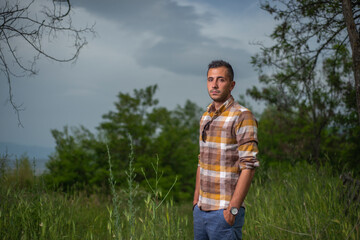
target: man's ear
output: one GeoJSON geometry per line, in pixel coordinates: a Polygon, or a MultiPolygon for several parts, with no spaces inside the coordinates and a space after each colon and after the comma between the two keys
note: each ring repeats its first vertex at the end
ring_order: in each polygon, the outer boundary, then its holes
{"type": "Polygon", "coordinates": [[[235,86],[236,82],[235,81],[231,81],[231,89],[232,91],[235,86]]]}

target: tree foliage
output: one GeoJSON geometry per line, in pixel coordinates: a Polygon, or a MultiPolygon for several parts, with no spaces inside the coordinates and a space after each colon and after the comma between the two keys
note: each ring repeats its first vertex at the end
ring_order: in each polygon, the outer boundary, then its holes
{"type": "Polygon", "coordinates": [[[194,188],[196,168],[198,160],[198,127],[201,111],[199,107],[190,101],[186,102],[184,106],[177,106],[175,110],[170,110],[158,106],[158,100],[154,98],[157,88],[155,84],[144,89],[134,90],[133,94],[120,92],[115,103],[115,109],[103,115],[104,121],[99,124],[97,134],[93,134],[84,127],[72,128],[64,127],[63,131],[51,130],[56,142],[56,152],[51,156],[47,166],[49,170],[48,182],[61,186],[66,189],[76,186],[92,191],[100,188],[107,190],[108,168],[106,149],[106,143],[109,147],[111,156],[113,174],[119,185],[126,188],[126,172],[129,162],[130,146],[129,133],[132,139],[132,146],[135,159],[133,163],[135,179],[144,189],[148,186],[142,172],[143,168],[150,184],[158,177],[152,168],[155,163],[159,158],[158,173],[162,175],[159,185],[160,190],[165,190],[170,188],[177,176],[180,184],[175,184],[173,194],[176,199],[190,199],[194,188]]]}
{"type": "MultiPolygon", "coordinates": [[[[259,72],[262,89],[255,87],[246,92],[256,99],[265,101],[268,106],[260,119],[259,138],[263,139],[264,153],[270,159],[285,159],[290,160],[303,159],[320,164],[332,158],[332,162],[341,161],[340,168],[349,163],[357,165],[358,157],[351,159],[347,158],[343,149],[351,145],[350,132],[357,132],[359,128],[357,117],[356,97],[356,86],[353,75],[354,65],[351,56],[350,44],[342,7],[341,1],[287,0],[274,1],[262,3],[261,7],[272,15],[278,22],[271,36],[274,41],[273,45],[269,47],[262,46],[261,52],[252,58],[252,63],[259,72]]],[[[354,2],[352,8],[355,20],[359,25],[359,4],[354,2]]],[[[348,153],[360,150],[359,143],[355,143],[351,151],[345,151],[348,153]]]]}
{"type": "MultiPolygon", "coordinates": [[[[274,40],[274,45],[269,47],[262,46],[261,54],[254,56],[252,61],[255,66],[262,74],[267,67],[277,73],[278,83],[279,87],[282,87],[282,82],[293,81],[292,79],[301,77],[302,84],[299,93],[309,94],[306,88],[311,87],[310,82],[314,74],[318,69],[324,59],[330,56],[335,59],[342,58],[344,49],[350,50],[350,44],[349,31],[347,31],[347,24],[344,14],[344,9],[341,1],[293,0],[277,0],[271,2],[267,1],[261,4],[261,8],[273,15],[275,20],[279,21],[270,37],[274,40]]],[[[352,16],[356,27],[360,27],[360,6],[358,1],[351,1],[351,7],[347,13],[352,16]]],[[[358,92],[358,83],[360,80],[355,77],[355,80],[348,80],[358,92]]],[[[353,57],[352,70],[356,70],[357,64],[353,57]]],[[[360,100],[360,96],[357,96],[358,103],[360,100]]],[[[359,31],[355,33],[359,36],[359,31]]]]}
{"type": "Polygon", "coordinates": [[[74,127],[70,128],[65,126],[62,131],[56,130],[51,131],[56,143],[56,151],[50,157],[46,165],[50,175],[47,176],[47,182],[52,185],[59,186],[66,190],[75,187],[83,188],[86,190],[90,190],[94,186],[105,186],[107,182],[106,178],[108,174],[107,170],[103,166],[107,165],[106,152],[106,145],[102,142],[93,134],[89,130],[82,126],[78,128],[74,127]]]}

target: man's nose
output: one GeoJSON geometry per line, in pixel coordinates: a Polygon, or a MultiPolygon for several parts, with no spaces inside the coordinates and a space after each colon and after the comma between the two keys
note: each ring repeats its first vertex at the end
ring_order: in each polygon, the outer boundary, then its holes
{"type": "Polygon", "coordinates": [[[213,84],[212,87],[214,88],[218,88],[218,83],[216,79],[214,82],[213,80],[213,84]]]}

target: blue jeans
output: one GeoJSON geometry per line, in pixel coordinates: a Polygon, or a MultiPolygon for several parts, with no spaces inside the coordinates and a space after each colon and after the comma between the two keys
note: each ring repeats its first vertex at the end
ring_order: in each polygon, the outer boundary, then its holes
{"type": "Polygon", "coordinates": [[[224,218],[223,213],[223,209],[215,211],[203,211],[196,205],[193,211],[194,233],[194,240],[242,240],[242,228],[244,224],[245,208],[241,207],[238,214],[235,218],[235,222],[233,226],[229,225],[224,218]]]}

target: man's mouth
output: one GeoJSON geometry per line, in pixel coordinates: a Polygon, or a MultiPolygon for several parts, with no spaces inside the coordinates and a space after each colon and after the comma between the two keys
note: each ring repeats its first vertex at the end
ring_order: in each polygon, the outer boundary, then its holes
{"type": "Polygon", "coordinates": [[[209,92],[213,94],[215,94],[213,93],[217,94],[221,92],[219,91],[213,90],[209,92]]]}

